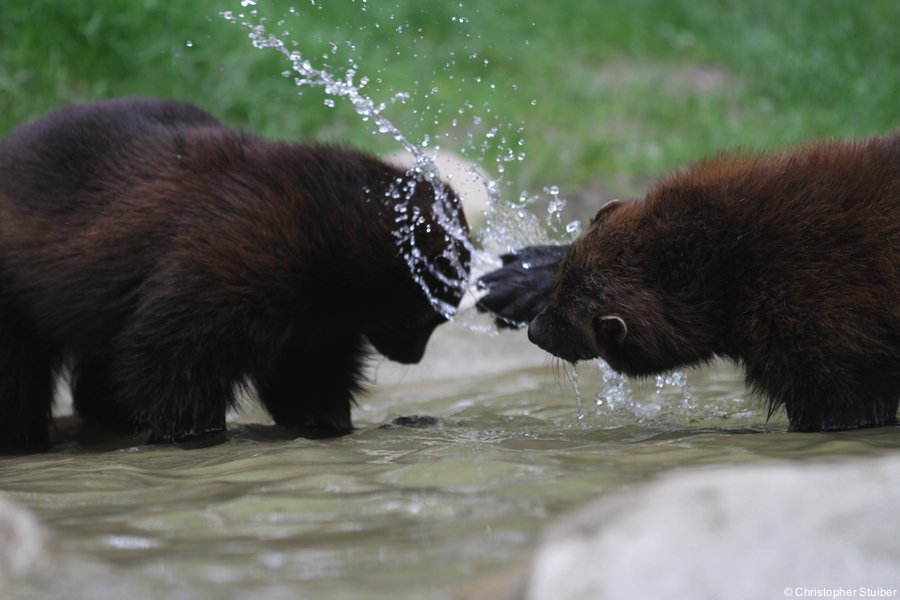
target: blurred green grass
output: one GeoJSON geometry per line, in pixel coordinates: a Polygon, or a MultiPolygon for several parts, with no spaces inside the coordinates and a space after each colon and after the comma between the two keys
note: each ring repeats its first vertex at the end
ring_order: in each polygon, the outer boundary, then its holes
{"type": "Polygon", "coordinates": [[[232,125],[287,139],[312,138],[350,143],[383,153],[400,149],[390,137],[374,135],[345,101],[327,109],[322,89],[301,91],[281,74],[291,65],[272,49],[253,49],[246,30],[218,16],[223,11],[266,17],[265,26],[317,64],[344,74],[352,62],[371,80],[365,91],[378,103],[398,92],[411,93],[409,102],[388,107],[386,114],[415,140],[427,135],[442,146],[483,161],[492,173],[502,164],[509,197],[555,184],[566,194],[592,199],[605,193],[632,194],[648,177],[724,148],[738,145],[765,148],[821,136],[853,137],[889,131],[900,126],[900,2],[893,0],[561,0],[551,3],[534,0],[306,0],[299,2],[264,0],[243,8],[239,0],[6,0],[0,6],[0,135],[63,104],[114,96],[147,95],[172,97],[196,103],[232,125]],[[526,152],[525,161],[495,162],[510,152],[526,152]],[[481,154],[484,142],[501,145],[481,154]],[[484,137],[495,126],[496,137],[484,137]]]}

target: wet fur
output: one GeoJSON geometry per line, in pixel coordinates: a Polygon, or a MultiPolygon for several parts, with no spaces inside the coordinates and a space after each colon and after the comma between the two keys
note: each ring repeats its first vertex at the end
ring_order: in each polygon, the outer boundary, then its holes
{"type": "Polygon", "coordinates": [[[770,414],[784,405],[793,430],[811,431],[895,424],[900,392],[900,137],[892,135],[847,142],[822,142],[773,154],[740,152],[718,156],[662,179],[644,198],[605,207],[563,259],[548,305],[532,322],[528,334],[535,343],[562,358],[574,361],[600,356],[619,372],[638,377],[727,357],[744,365],[748,385],[767,401],[770,414]]]}
{"type": "MultiPolygon", "coordinates": [[[[45,443],[52,404],[53,377],[67,362],[73,366],[74,407],[82,416],[125,431],[152,427],[154,440],[176,440],[224,429],[226,409],[235,403],[234,386],[251,381],[277,424],[340,433],[351,429],[350,398],[359,389],[367,339],[391,360],[418,362],[432,329],[443,321],[411,277],[392,233],[396,215],[384,202],[389,184],[408,175],[362,153],[319,145],[277,143],[227,128],[210,115],[190,105],[164,100],[128,99],[67,107],[16,131],[0,143],[0,447],[35,446],[45,443]]],[[[425,256],[438,257],[447,246],[440,226],[418,240],[425,256]]],[[[410,203],[428,213],[434,194],[430,185],[419,180],[410,203]]],[[[455,306],[459,292],[445,288],[439,295],[455,306]]]]}

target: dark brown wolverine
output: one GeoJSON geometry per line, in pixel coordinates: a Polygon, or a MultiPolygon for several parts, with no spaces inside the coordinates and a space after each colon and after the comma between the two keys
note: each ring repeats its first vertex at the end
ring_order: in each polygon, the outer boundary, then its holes
{"type": "MultiPolygon", "coordinates": [[[[530,322],[529,339],[553,354],[570,361],[601,357],[619,372],[640,377],[725,356],[744,365],[748,386],[767,401],[770,414],[784,405],[793,430],[814,431],[895,424],[900,395],[900,135],[843,142],[818,142],[796,149],[767,154],[727,153],[661,179],[644,198],[603,206],[586,232],[573,243],[560,264],[547,306],[530,322]]],[[[501,285],[487,302],[502,310],[502,286],[528,286],[514,257],[508,257],[507,277],[492,275],[501,285]]],[[[522,314],[509,314],[510,320],[522,320],[522,314]]]]}
{"type": "Polygon", "coordinates": [[[277,143],[230,129],[197,107],[168,100],[124,99],[66,107],[11,133],[0,145],[0,447],[36,447],[47,442],[55,373],[70,364],[75,410],[84,417],[124,430],[153,429],[153,440],[178,440],[224,429],[226,409],[235,402],[235,387],[249,380],[278,425],[337,433],[351,430],[351,396],[359,387],[366,340],[390,359],[407,363],[419,362],[433,328],[445,320],[412,277],[396,232],[405,216],[415,215],[416,245],[434,268],[418,267],[437,299],[455,307],[461,296],[469,255],[432,217],[433,185],[362,153],[319,145],[277,143]],[[407,211],[395,212],[397,202],[405,202],[407,211]]]}

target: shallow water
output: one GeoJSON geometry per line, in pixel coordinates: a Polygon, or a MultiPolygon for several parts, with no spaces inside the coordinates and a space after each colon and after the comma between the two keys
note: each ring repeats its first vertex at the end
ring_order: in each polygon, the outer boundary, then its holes
{"type": "Polygon", "coordinates": [[[511,569],[528,556],[542,527],[558,514],[594,496],[632,486],[664,472],[720,463],[889,453],[900,448],[898,428],[822,434],[787,434],[783,415],[770,420],[746,397],[739,372],[726,365],[689,374],[694,406],[687,408],[679,386],[636,385],[633,402],[596,408],[592,398],[605,387],[598,367],[585,364],[578,370],[584,416],[581,420],[566,365],[560,365],[527,343],[522,332],[483,337],[447,326],[439,330],[423,363],[413,368],[378,362],[372,372],[378,380],[353,413],[358,432],[339,439],[315,440],[294,437],[270,425],[267,415],[252,407],[231,419],[227,442],[207,448],[141,445],[141,438],[107,438],[71,417],[60,419],[61,444],[46,454],[0,459],[0,490],[36,513],[52,530],[52,561],[40,574],[15,583],[8,592],[22,598],[325,598],[360,599],[447,598],[468,594],[472,580],[511,569]]]}

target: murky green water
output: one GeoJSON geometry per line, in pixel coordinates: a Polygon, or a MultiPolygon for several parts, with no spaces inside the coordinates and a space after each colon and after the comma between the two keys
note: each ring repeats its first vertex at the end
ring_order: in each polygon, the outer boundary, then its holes
{"type": "Polygon", "coordinates": [[[659,392],[652,381],[635,389],[633,404],[595,410],[594,395],[605,388],[599,369],[591,364],[578,368],[584,419],[564,368],[527,343],[521,333],[489,338],[447,328],[439,332],[423,364],[409,369],[382,362],[374,371],[379,381],[354,412],[358,433],[332,440],[291,439],[254,409],[234,418],[227,442],[207,449],[140,445],[140,439],[105,439],[73,418],[61,419],[60,434],[66,441],[45,455],[0,458],[0,490],[37,513],[52,531],[52,561],[41,574],[16,583],[10,592],[24,598],[246,598],[256,600],[291,598],[449,598],[476,578],[506,569],[528,556],[540,529],[554,516],[594,496],[639,483],[661,472],[717,463],[889,453],[900,449],[898,428],[824,434],[787,434],[783,417],[769,420],[746,397],[739,374],[728,366],[689,375],[695,407],[686,409],[680,387],[667,385],[659,392]]]}

